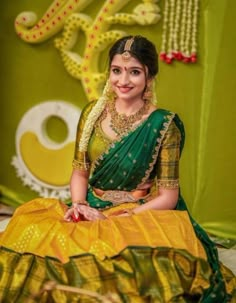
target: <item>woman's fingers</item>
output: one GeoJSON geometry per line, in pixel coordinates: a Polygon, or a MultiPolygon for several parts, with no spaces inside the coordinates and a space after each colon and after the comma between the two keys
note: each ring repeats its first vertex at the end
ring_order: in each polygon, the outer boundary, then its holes
{"type": "Polygon", "coordinates": [[[74,207],[69,208],[66,212],[64,216],[64,220],[69,221],[78,221],[79,219],[79,215],[80,213],[79,208],[74,206],[74,207]]]}
{"type": "Polygon", "coordinates": [[[74,209],[73,208],[69,208],[66,212],[64,216],[64,220],[69,221],[73,220],[72,219],[72,215],[74,211],[74,209]]]}
{"type": "Polygon", "coordinates": [[[75,219],[78,220],[79,216],[79,212],[77,207],[73,207],[73,213],[72,213],[75,219]]]}
{"type": "Polygon", "coordinates": [[[71,221],[77,222],[81,220],[80,219],[81,215],[87,220],[91,221],[101,219],[106,219],[106,216],[102,214],[102,213],[95,209],[85,205],[77,205],[73,207],[68,209],[65,214],[63,219],[70,222],[71,221]]]}

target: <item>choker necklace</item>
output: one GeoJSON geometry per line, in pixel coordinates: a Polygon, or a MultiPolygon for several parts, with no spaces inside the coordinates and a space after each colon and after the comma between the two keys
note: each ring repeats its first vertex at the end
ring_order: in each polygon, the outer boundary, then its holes
{"type": "Polygon", "coordinates": [[[143,106],[134,114],[129,116],[127,116],[124,114],[119,114],[116,109],[115,102],[115,100],[111,100],[113,101],[108,102],[108,109],[111,116],[110,126],[115,133],[119,136],[121,136],[127,134],[133,127],[134,123],[140,120],[141,120],[142,116],[148,112],[150,105],[150,103],[145,101],[144,102],[143,106]]]}

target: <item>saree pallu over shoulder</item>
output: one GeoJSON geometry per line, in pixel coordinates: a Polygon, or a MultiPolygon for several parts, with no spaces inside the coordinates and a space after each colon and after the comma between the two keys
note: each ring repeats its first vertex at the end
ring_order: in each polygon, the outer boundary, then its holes
{"type": "MultiPolygon", "coordinates": [[[[106,190],[110,189],[111,190],[115,189],[119,190],[130,191],[139,187],[140,185],[153,178],[152,174],[154,171],[160,147],[166,132],[172,120],[177,121],[177,126],[182,125],[182,123],[176,114],[162,109],[158,109],[153,112],[145,121],[134,130],[116,142],[111,144],[108,150],[97,159],[95,163],[93,172],[89,182],[91,186],[106,190]]],[[[182,126],[181,131],[183,139],[181,144],[184,145],[184,130],[182,126]]]]}

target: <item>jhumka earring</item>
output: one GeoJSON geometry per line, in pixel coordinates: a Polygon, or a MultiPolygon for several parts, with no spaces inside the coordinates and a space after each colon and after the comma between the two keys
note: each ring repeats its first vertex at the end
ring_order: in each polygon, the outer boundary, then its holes
{"type": "Polygon", "coordinates": [[[129,61],[131,57],[131,54],[130,53],[131,47],[134,41],[134,37],[131,37],[133,38],[128,39],[125,44],[124,48],[124,52],[122,54],[122,59],[125,61],[129,61]]]}
{"type": "Polygon", "coordinates": [[[145,100],[147,102],[152,102],[154,97],[153,90],[153,83],[152,83],[153,81],[152,80],[148,80],[143,95],[143,100],[145,100]]]}

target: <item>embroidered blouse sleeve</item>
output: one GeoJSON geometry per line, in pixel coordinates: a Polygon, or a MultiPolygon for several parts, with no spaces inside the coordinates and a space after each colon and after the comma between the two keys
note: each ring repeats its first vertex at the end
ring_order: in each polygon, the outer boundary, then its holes
{"type": "Polygon", "coordinates": [[[83,152],[79,151],[79,144],[82,133],[84,126],[86,120],[94,104],[94,102],[90,102],[83,110],[81,114],[77,128],[76,138],[74,154],[74,158],[72,162],[72,167],[75,169],[86,171],[89,171],[90,167],[90,163],[89,159],[88,154],[87,152],[83,152]]]}
{"type": "Polygon", "coordinates": [[[160,150],[157,162],[157,183],[158,187],[168,188],[172,189],[173,188],[179,188],[179,166],[180,150],[180,146],[181,134],[174,121],[172,121],[163,139],[160,150]]]}

